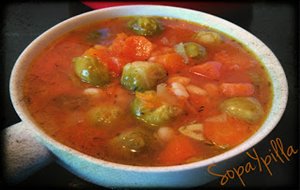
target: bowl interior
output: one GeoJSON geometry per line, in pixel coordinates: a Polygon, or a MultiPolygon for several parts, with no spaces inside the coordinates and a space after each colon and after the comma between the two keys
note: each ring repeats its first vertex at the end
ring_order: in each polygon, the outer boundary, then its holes
{"type": "Polygon", "coordinates": [[[107,8],[93,11],[71,18],[49,29],[33,41],[23,52],[18,59],[15,65],[11,76],[10,87],[11,98],[14,106],[18,114],[24,122],[33,127],[38,134],[42,138],[52,145],[58,147],[63,150],[71,152],[79,156],[92,162],[103,164],[128,170],[164,171],[167,167],[170,170],[179,170],[197,167],[207,166],[210,164],[219,162],[230,158],[250,148],[260,141],[269,134],[279,121],[284,111],[287,101],[288,86],[284,72],[278,60],[269,48],[257,38],[245,30],[238,26],[225,20],[215,16],[201,12],[187,9],[165,6],[139,5],[125,6],[107,8]],[[271,79],[273,87],[273,103],[268,116],[263,124],[256,133],[243,143],[236,147],[224,153],[205,160],[188,164],[178,166],[156,167],[150,167],[130,166],[103,161],[86,155],[59,143],[51,138],[36,126],[35,122],[26,108],[24,101],[24,97],[22,93],[22,87],[23,81],[27,68],[33,59],[51,42],[65,33],[82,25],[95,22],[97,20],[104,20],[110,18],[124,16],[133,16],[135,15],[143,15],[167,17],[177,18],[205,25],[222,32],[236,39],[244,45],[255,54],[265,67],[271,79]]]}

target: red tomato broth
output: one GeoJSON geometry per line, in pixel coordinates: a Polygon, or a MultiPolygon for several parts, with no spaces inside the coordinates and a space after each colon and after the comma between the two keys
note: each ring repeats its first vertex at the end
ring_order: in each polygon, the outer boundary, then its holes
{"type": "Polygon", "coordinates": [[[129,58],[113,50],[114,40],[121,33],[131,36],[137,35],[128,29],[127,22],[132,17],[122,17],[103,21],[80,27],[64,35],[49,45],[31,64],[24,82],[24,93],[27,99],[28,108],[42,129],[52,137],[64,144],[91,156],[114,162],[132,165],[154,166],[182,164],[208,158],[224,152],[239,144],[255,133],[264,120],[272,102],[272,86],[264,68],[252,53],[235,40],[219,32],[224,42],[216,46],[203,44],[207,52],[206,58],[198,60],[190,60],[190,66],[180,61],[179,56],[174,49],[174,45],[187,41],[198,42],[193,37],[198,30],[213,30],[201,25],[175,19],[158,18],[162,23],[164,30],[158,34],[151,36],[143,37],[152,43],[152,49],[147,48],[147,55],[138,56],[134,58],[129,58]],[[190,84],[200,87],[208,92],[206,96],[190,95],[187,99],[183,99],[186,112],[169,123],[162,125],[173,129],[175,136],[180,136],[184,143],[192,145],[189,152],[178,150],[174,154],[186,154],[177,157],[184,159],[172,159],[168,161],[167,155],[173,152],[167,148],[177,147],[176,143],[153,140],[150,147],[138,154],[130,154],[122,155],[122,150],[117,148],[113,149],[110,143],[111,139],[123,132],[135,128],[141,128],[156,137],[157,128],[151,127],[137,119],[131,114],[131,104],[136,92],[126,90],[120,83],[121,68],[129,62],[135,61],[136,58],[153,61],[162,65],[169,64],[165,68],[170,76],[179,75],[190,79],[190,84]],[[243,131],[244,137],[238,138],[238,143],[229,141],[225,149],[222,143],[218,145],[210,139],[199,142],[182,134],[177,130],[181,127],[195,122],[212,126],[212,130],[203,134],[219,141],[218,133],[222,133],[225,128],[218,131],[218,126],[205,121],[206,119],[222,114],[218,106],[228,98],[222,94],[219,86],[223,83],[253,83],[255,90],[253,95],[261,104],[265,113],[263,117],[253,125],[235,120],[228,116],[233,126],[225,126],[229,128],[239,126],[238,132],[243,131]],[[121,62],[117,67],[107,65],[112,75],[111,83],[102,87],[96,87],[81,81],[74,73],[73,58],[82,55],[87,52],[94,52],[90,49],[95,45],[105,46],[108,52],[104,52],[101,56],[109,55],[104,64],[114,64],[113,59],[121,62]],[[123,110],[117,122],[109,126],[95,126],[88,119],[87,113],[93,106],[117,105],[123,110]],[[221,63],[219,79],[212,79],[194,74],[189,70],[192,66],[204,64],[208,61],[216,61],[221,63]],[[88,34],[102,28],[109,29],[109,35],[94,43],[87,39],[88,34]],[[84,90],[88,88],[95,88],[100,91],[96,96],[84,94],[84,90]],[[219,132],[215,134],[210,134],[215,130],[219,132]],[[169,66],[174,62],[174,66],[169,66]]]}

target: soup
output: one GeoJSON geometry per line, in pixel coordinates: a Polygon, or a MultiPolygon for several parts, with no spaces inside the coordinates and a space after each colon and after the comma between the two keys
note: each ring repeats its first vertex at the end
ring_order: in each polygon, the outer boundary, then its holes
{"type": "Polygon", "coordinates": [[[252,53],[236,40],[210,28],[197,24],[171,18],[138,16],[140,17],[121,17],[97,22],[80,27],[62,36],[52,43],[35,58],[27,72],[24,84],[24,92],[28,109],[40,127],[48,134],[58,141],[88,155],[108,161],[130,165],[151,166],[163,166],[184,164],[209,158],[222,153],[240,144],[257,131],[268,113],[272,100],[272,85],[264,68],[252,53]]]}

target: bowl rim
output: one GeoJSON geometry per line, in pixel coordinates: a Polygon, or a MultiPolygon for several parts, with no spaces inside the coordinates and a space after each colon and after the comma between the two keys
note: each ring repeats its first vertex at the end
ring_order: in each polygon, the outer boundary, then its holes
{"type": "MultiPolygon", "coordinates": [[[[31,42],[20,55],[13,68],[10,80],[10,94],[13,105],[17,113],[23,122],[31,126],[38,136],[38,137],[47,142],[46,146],[49,148],[49,144],[63,151],[67,151],[73,155],[94,164],[126,171],[147,172],[165,172],[186,170],[204,167],[224,161],[236,156],[251,148],[263,139],[274,129],[281,118],[285,110],[288,98],[288,87],[287,80],[282,67],[273,52],[260,40],[249,32],[238,26],[228,21],[216,16],[203,12],[189,9],[163,5],[122,5],[95,10],[83,13],[60,22],[44,32],[31,42]],[[247,35],[264,49],[270,56],[276,69],[281,75],[280,81],[283,83],[280,86],[281,90],[280,99],[280,108],[274,114],[276,117],[271,120],[269,117],[272,110],[277,108],[274,106],[275,94],[276,96],[275,89],[273,89],[274,96],[273,97],[273,102],[266,120],[265,120],[260,128],[262,128],[267,121],[271,123],[261,131],[262,134],[255,133],[245,141],[232,149],[207,159],[186,164],[167,166],[136,166],[117,163],[112,162],[96,158],[83,153],[65,145],[54,139],[37,126],[32,117],[26,112],[26,108],[20,104],[20,95],[17,94],[20,85],[20,81],[16,81],[18,77],[17,76],[21,69],[21,63],[31,51],[32,47],[36,46],[39,42],[56,30],[58,30],[79,19],[83,19],[91,17],[96,14],[101,14],[105,12],[117,12],[121,10],[136,10],[137,8],[148,9],[158,9],[170,11],[171,10],[179,12],[189,13],[202,16],[209,19],[212,19],[230,26],[234,31],[236,30],[241,33],[247,35]]],[[[220,31],[228,35],[232,36],[223,31],[220,31]]],[[[270,74],[269,68],[265,67],[270,74]]],[[[128,16],[133,15],[129,12],[128,16]]],[[[160,16],[160,13],[154,15],[160,16]]],[[[248,47],[251,51],[254,51],[248,47]]]]}

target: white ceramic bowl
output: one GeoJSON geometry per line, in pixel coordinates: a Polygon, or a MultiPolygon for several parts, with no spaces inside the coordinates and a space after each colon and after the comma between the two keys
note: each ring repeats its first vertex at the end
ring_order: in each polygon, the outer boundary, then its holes
{"type": "Polygon", "coordinates": [[[136,6],[124,6],[108,8],[92,11],[69,19],[49,29],[33,41],[23,52],[18,59],[15,65],[11,76],[10,87],[11,98],[14,106],[18,114],[24,123],[32,128],[36,134],[37,138],[52,152],[57,156],[59,162],[63,164],[68,170],[88,181],[102,186],[111,187],[194,187],[208,182],[214,178],[207,171],[207,167],[215,162],[220,170],[234,165],[241,156],[241,154],[259,142],[269,134],[279,121],[285,109],[287,101],[288,86],[284,72],[279,62],[270,49],[263,43],[253,35],[241,28],[227,21],[212,15],[197,11],[179,8],[164,6],[138,5],[136,6]],[[260,129],[251,137],[243,143],[229,151],[205,160],[183,165],[164,167],[145,167],[131,166],[113,163],[94,158],[86,155],[62,144],[51,138],[40,129],[28,111],[23,100],[22,88],[25,72],[33,59],[51,42],[65,33],[79,26],[84,24],[114,17],[125,16],[130,15],[150,15],[179,18],[205,25],[223,32],[236,39],[249,48],[259,58],[266,68],[270,76],[273,86],[274,93],[273,102],[270,113],[260,129]]]}

